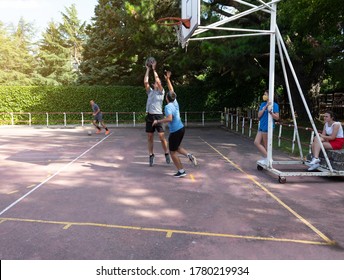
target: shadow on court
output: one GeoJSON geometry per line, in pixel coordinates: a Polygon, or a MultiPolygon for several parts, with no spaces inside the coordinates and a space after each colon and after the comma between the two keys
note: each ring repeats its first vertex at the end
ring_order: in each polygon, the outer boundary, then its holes
{"type": "MultiPolygon", "coordinates": [[[[344,229],[344,199],[343,178],[305,177],[289,177],[286,184],[279,184],[276,177],[265,171],[257,171],[256,162],[260,157],[251,139],[215,127],[211,128],[187,128],[182,146],[197,157],[200,166],[194,167],[187,158],[181,157],[188,176],[174,179],[175,168],[173,164],[166,164],[161,145],[156,134],[154,146],[157,161],[153,167],[148,166],[147,141],[144,128],[112,128],[110,135],[99,134],[87,135],[87,128],[64,129],[30,128],[0,128],[0,173],[1,177],[0,198],[0,259],[243,259],[343,259],[344,229]]],[[[273,159],[288,159],[287,155],[274,151],[273,159]]],[[[293,167],[305,170],[304,166],[293,167]]]]}

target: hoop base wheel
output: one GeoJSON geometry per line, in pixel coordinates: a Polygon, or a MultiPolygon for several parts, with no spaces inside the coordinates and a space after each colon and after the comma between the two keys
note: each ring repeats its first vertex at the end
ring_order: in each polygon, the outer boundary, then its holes
{"type": "Polygon", "coordinates": [[[279,180],[278,178],[279,183],[284,184],[286,183],[286,177],[282,176],[279,176],[279,180]]]}

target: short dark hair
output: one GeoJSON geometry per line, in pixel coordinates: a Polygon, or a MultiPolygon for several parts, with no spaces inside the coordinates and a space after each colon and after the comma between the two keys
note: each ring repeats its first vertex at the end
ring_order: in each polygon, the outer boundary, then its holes
{"type": "Polygon", "coordinates": [[[173,102],[176,98],[176,93],[172,91],[173,92],[169,91],[167,94],[167,98],[169,102],[173,102]]]}

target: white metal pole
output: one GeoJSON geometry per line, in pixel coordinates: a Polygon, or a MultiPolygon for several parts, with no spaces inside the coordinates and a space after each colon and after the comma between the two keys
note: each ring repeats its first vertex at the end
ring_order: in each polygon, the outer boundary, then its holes
{"type": "Polygon", "coordinates": [[[277,35],[277,43],[279,51],[280,58],[283,72],[286,85],[287,93],[291,111],[293,121],[294,125],[294,130],[295,128],[297,133],[296,135],[298,143],[299,150],[300,154],[300,157],[303,161],[303,153],[300,138],[299,136],[297,123],[295,113],[294,107],[291,95],[290,87],[288,77],[284,60],[284,56],[282,50],[281,44],[281,40],[283,40],[280,36],[280,35],[277,31],[276,37],[277,35]]]}
{"type": "MultiPolygon", "coordinates": [[[[269,110],[273,109],[274,97],[274,90],[275,68],[275,57],[276,35],[276,28],[277,4],[272,4],[271,15],[270,29],[271,33],[270,38],[270,52],[269,75],[269,101],[271,104],[268,109],[269,110]]],[[[271,114],[268,114],[268,134],[267,157],[267,165],[270,169],[272,166],[272,156],[273,134],[273,120],[271,114]]]]}
{"type": "MultiPolygon", "coordinates": [[[[321,140],[313,119],[302,91],[300,84],[297,77],[296,73],[292,64],[290,58],[283,40],[280,40],[282,49],[283,49],[286,58],[295,81],[297,87],[301,98],[310,121],[313,129],[319,142],[327,164],[329,168],[331,173],[333,172],[333,169],[321,140]]],[[[276,27],[276,31],[280,39],[282,37],[279,30],[277,26],[276,27]]]]}

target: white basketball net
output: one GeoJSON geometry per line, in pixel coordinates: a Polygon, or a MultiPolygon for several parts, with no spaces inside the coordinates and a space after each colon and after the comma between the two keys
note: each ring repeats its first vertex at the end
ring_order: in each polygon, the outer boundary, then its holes
{"type": "Polygon", "coordinates": [[[174,25],[174,28],[177,35],[178,44],[180,44],[184,49],[187,45],[187,41],[185,41],[182,33],[182,22],[177,23],[179,24],[174,25]]]}

